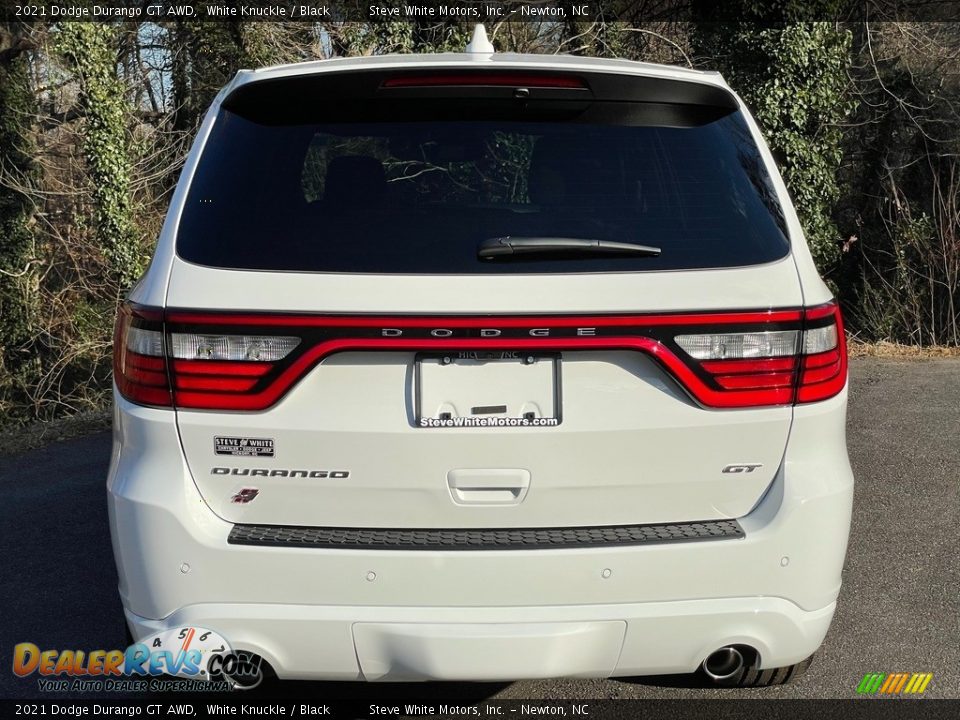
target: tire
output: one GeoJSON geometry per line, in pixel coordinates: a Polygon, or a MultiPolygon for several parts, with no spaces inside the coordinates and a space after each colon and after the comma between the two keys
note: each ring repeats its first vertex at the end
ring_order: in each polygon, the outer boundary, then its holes
{"type": "Polygon", "coordinates": [[[707,679],[707,683],[716,687],[740,688],[759,687],[768,687],[787,684],[799,677],[806,671],[812,662],[813,656],[807,658],[798,663],[783,667],[759,670],[756,654],[752,653],[749,657],[745,652],[744,657],[748,660],[740,670],[730,677],[719,680],[715,680],[706,675],[701,668],[701,673],[707,679]]]}

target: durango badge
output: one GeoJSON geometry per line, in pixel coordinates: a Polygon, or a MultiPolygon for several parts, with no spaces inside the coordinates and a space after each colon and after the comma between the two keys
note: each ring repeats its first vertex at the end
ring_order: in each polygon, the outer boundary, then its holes
{"type": "Polygon", "coordinates": [[[322,479],[326,478],[335,479],[347,479],[350,475],[350,471],[344,470],[299,470],[255,468],[242,468],[214,467],[210,469],[212,475],[225,475],[259,477],[309,478],[322,479]]]}

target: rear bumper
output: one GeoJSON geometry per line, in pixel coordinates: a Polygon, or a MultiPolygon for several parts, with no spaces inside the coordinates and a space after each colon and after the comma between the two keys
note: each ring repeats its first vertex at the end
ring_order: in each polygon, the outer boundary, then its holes
{"type": "Polygon", "coordinates": [[[740,539],[643,546],[469,552],[451,551],[358,550],[241,546],[226,542],[233,525],[217,517],[202,500],[183,461],[172,413],[117,402],[114,454],[108,484],[112,539],[127,618],[135,637],[188,623],[216,629],[235,646],[265,656],[281,677],[328,679],[511,679],[523,677],[631,675],[693,671],[709,652],[725,644],[743,643],[759,650],[763,668],[792,664],[811,654],[823,640],[835,607],[847,541],[853,490],[844,437],[844,394],[830,401],[797,408],[787,452],[775,481],[759,504],[739,521],[746,535],[740,539]]]}
{"type": "Polygon", "coordinates": [[[834,604],[809,613],[780,598],[729,598],[725,599],[613,605],[490,608],[377,607],[264,604],[199,604],[185,607],[163,620],[148,620],[126,611],[127,621],[136,637],[184,625],[215,628],[235,646],[264,656],[280,677],[291,679],[366,680],[373,681],[438,680],[510,681],[521,678],[629,676],[692,672],[711,651],[728,644],[745,644],[757,649],[766,666],[790,665],[810,655],[822,642],[834,613],[834,604]]]}

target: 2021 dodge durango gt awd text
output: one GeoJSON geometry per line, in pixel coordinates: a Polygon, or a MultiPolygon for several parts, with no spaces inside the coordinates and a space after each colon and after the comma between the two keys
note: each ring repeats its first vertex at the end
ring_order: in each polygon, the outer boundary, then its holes
{"type": "Polygon", "coordinates": [[[838,306],[817,274],[787,193],[754,120],[718,74],[616,60],[478,53],[334,60],[241,72],[215,99],[186,163],[150,267],[120,312],[115,339],[115,440],[108,485],[112,537],[127,623],[135,638],[186,626],[208,628],[266,662],[282,678],[394,680],[628,676],[699,671],[726,684],[780,684],[798,672],[822,642],[834,613],[849,530],[853,485],[845,444],[847,356],[838,306]]]}

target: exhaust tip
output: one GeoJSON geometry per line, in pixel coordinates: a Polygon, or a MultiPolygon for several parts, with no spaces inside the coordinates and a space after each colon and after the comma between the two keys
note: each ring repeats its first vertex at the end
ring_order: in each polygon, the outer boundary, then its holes
{"type": "Polygon", "coordinates": [[[744,667],[744,656],[736,647],[728,646],[719,649],[710,654],[703,662],[702,667],[705,674],[713,680],[719,682],[731,679],[744,667]]]}

